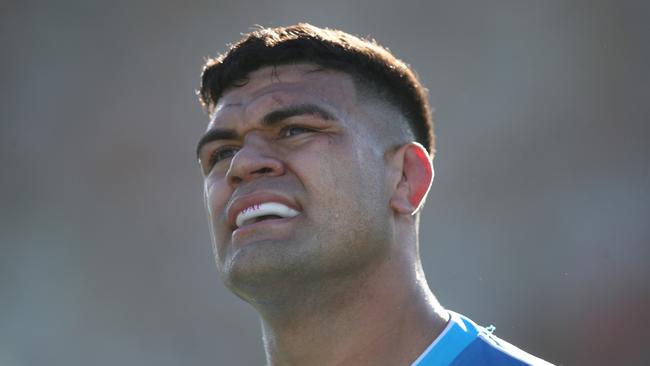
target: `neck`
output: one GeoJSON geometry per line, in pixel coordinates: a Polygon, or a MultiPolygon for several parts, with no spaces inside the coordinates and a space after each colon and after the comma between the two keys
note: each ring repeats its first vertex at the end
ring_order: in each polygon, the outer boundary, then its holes
{"type": "Polygon", "coordinates": [[[311,293],[303,293],[303,297],[291,307],[284,303],[283,312],[270,311],[258,306],[262,319],[263,333],[268,363],[272,366],[297,365],[349,365],[372,364],[407,365],[415,360],[442,331],[449,317],[429,289],[416,254],[404,256],[402,251],[388,256],[382,261],[368,269],[363,273],[333,280],[321,286],[311,286],[311,293]]]}

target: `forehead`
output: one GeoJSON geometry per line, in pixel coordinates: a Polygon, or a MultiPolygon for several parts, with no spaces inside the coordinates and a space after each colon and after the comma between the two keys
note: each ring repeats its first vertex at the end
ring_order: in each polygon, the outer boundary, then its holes
{"type": "Polygon", "coordinates": [[[346,73],[330,69],[324,69],[317,65],[306,63],[264,67],[250,73],[241,85],[232,87],[226,90],[215,107],[211,120],[211,125],[222,115],[237,111],[247,112],[251,109],[266,109],[303,102],[320,103],[326,104],[342,113],[350,113],[357,105],[357,95],[353,79],[346,73]]]}

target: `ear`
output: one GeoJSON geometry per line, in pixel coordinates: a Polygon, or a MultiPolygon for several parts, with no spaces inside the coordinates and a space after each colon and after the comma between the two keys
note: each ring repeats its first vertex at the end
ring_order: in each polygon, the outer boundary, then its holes
{"type": "Polygon", "coordinates": [[[431,159],[425,148],[420,144],[415,142],[411,142],[400,147],[390,159],[391,170],[396,179],[390,201],[390,207],[398,213],[403,214],[414,215],[421,207],[431,186],[434,176],[434,172],[431,159]]]}

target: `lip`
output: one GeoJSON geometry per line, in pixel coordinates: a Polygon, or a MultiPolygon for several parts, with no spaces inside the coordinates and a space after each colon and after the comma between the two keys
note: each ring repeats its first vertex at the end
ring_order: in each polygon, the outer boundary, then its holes
{"type": "Polygon", "coordinates": [[[249,235],[256,232],[264,232],[267,237],[269,232],[263,230],[266,228],[278,228],[284,225],[289,224],[301,216],[295,216],[297,217],[283,218],[273,219],[269,219],[245,225],[239,228],[235,228],[232,234],[232,240],[234,244],[240,245],[242,244],[242,240],[249,235]]]}
{"type": "MultiPolygon", "coordinates": [[[[302,212],[302,208],[296,203],[287,197],[280,194],[269,192],[256,192],[240,196],[233,200],[228,206],[226,211],[227,213],[227,219],[231,229],[231,231],[237,230],[236,219],[237,215],[246,208],[259,204],[269,202],[279,203],[287,206],[297,211],[302,212]]],[[[292,218],[283,218],[281,219],[273,219],[255,223],[253,224],[245,225],[245,227],[262,224],[266,221],[273,222],[287,221],[292,218]]]]}

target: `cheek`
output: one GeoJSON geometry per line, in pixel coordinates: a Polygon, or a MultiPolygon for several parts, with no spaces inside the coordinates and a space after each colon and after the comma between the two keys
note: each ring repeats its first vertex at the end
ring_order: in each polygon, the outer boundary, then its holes
{"type": "Polygon", "coordinates": [[[309,201],[329,208],[333,213],[344,214],[344,211],[357,213],[370,203],[376,204],[378,190],[383,184],[376,179],[381,176],[377,170],[376,158],[373,152],[366,151],[363,147],[357,148],[351,139],[341,136],[332,136],[314,142],[298,154],[292,155],[291,166],[301,181],[310,196],[309,201]]]}
{"type": "Polygon", "coordinates": [[[227,224],[224,211],[230,195],[230,193],[224,179],[216,179],[212,180],[206,181],[204,188],[204,198],[210,225],[216,246],[221,246],[224,241],[227,224]]]}
{"type": "Polygon", "coordinates": [[[209,215],[211,219],[215,217],[215,215],[222,211],[225,204],[224,197],[225,196],[223,187],[222,180],[216,180],[207,180],[204,185],[204,198],[207,210],[209,215]]]}

